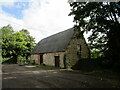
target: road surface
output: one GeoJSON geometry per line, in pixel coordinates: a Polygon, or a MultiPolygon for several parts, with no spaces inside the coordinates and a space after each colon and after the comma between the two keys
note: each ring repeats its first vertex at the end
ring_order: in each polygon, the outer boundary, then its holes
{"type": "Polygon", "coordinates": [[[83,75],[79,73],[70,72],[57,70],[53,70],[43,69],[36,67],[28,65],[29,66],[20,66],[16,64],[12,64],[8,65],[3,65],[2,70],[2,88],[112,88],[117,87],[118,81],[116,80],[104,79],[100,79],[102,78],[92,76],[84,75],[83,75]]]}

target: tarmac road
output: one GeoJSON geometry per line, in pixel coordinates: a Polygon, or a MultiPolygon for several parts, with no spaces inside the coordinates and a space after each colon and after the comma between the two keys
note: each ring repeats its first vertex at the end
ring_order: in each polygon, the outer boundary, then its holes
{"type": "Polygon", "coordinates": [[[2,68],[2,88],[115,88],[118,83],[118,81],[117,80],[103,79],[97,77],[85,75],[83,75],[79,73],[70,72],[64,71],[56,70],[40,69],[40,68],[28,65],[29,66],[20,66],[16,64],[12,64],[8,65],[3,65],[2,68]]]}

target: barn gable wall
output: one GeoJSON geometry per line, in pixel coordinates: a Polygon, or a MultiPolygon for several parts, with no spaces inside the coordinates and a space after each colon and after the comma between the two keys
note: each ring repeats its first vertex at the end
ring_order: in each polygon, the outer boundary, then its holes
{"type": "Polygon", "coordinates": [[[70,40],[72,41],[70,41],[65,53],[66,53],[66,63],[68,67],[69,68],[71,68],[74,64],[75,66],[76,62],[82,58],[88,58],[89,56],[89,49],[84,38],[85,37],[77,38],[75,37],[76,33],[77,32],[75,32],[72,39],[70,40]],[[81,48],[81,55],[80,52],[80,46],[81,48]]]}

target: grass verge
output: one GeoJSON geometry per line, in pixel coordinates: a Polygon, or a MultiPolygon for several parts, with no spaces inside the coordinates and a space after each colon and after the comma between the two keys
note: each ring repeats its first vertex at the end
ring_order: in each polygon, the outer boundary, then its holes
{"type": "Polygon", "coordinates": [[[92,76],[94,76],[102,78],[115,79],[116,80],[120,79],[120,73],[114,72],[111,70],[103,70],[105,69],[97,70],[88,71],[84,70],[80,70],[66,69],[62,69],[51,66],[41,65],[36,65],[36,67],[43,69],[57,70],[68,72],[71,72],[81,74],[92,76]]]}

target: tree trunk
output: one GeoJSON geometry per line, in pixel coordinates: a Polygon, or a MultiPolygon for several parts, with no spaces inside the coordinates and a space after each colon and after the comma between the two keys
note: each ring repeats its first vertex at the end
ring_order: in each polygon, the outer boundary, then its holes
{"type": "Polygon", "coordinates": [[[28,61],[28,59],[29,55],[26,55],[26,61],[28,61]]]}
{"type": "Polygon", "coordinates": [[[13,63],[16,64],[17,64],[17,60],[18,56],[16,55],[14,55],[13,58],[13,63]]]}

